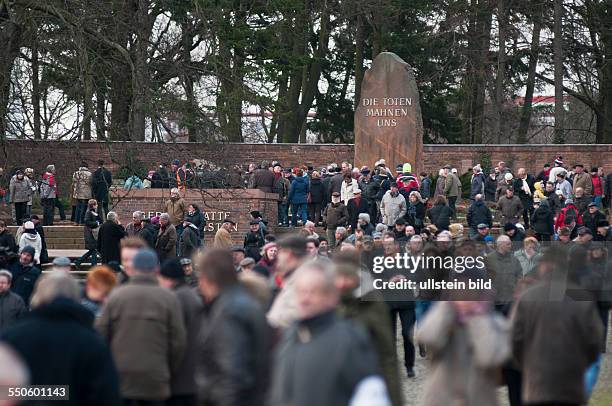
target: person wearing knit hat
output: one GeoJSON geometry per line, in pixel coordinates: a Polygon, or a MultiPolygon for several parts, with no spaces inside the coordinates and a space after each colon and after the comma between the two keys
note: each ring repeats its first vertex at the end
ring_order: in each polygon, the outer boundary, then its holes
{"type": "Polygon", "coordinates": [[[11,290],[22,298],[27,308],[37,280],[41,274],[41,270],[34,264],[34,258],[36,253],[34,248],[28,245],[20,249],[19,260],[14,263],[11,267],[11,272],[13,276],[11,290]]]}
{"type": "Polygon", "coordinates": [[[551,182],[555,183],[557,180],[557,175],[562,174],[566,175],[567,171],[563,166],[564,163],[561,156],[558,156],[554,161],[554,166],[550,171],[548,180],[551,182]]]}

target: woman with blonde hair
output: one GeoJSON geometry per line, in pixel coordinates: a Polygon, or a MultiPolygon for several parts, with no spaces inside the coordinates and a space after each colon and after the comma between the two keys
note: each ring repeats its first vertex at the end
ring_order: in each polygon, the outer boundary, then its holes
{"type": "Polygon", "coordinates": [[[541,257],[542,255],[540,252],[540,244],[535,237],[528,237],[523,240],[523,248],[515,252],[515,256],[521,264],[522,272],[523,276],[535,273],[541,257]]]}

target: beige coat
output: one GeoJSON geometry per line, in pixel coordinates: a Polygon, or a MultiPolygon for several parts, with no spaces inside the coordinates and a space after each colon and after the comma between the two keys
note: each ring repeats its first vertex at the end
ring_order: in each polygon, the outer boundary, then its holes
{"type": "Polygon", "coordinates": [[[227,230],[223,228],[219,228],[215,235],[213,246],[215,248],[230,249],[234,245],[232,239],[231,234],[227,230]]]}
{"type": "Polygon", "coordinates": [[[186,332],[179,302],[175,294],[171,291],[160,287],[154,277],[146,275],[135,275],[125,284],[115,289],[111,294],[96,323],[97,330],[109,343],[120,378],[122,398],[162,401],[170,397],[170,382],[181,363],[186,344],[186,332]]]}
{"type": "Polygon", "coordinates": [[[469,317],[463,325],[457,321],[456,313],[450,302],[437,302],[427,314],[417,334],[418,342],[424,344],[432,358],[430,374],[425,386],[422,404],[429,406],[446,406],[450,405],[479,406],[483,405],[492,406],[497,404],[496,379],[500,367],[510,356],[509,328],[504,318],[492,312],[487,314],[469,317]]]}
{"type": "Polygon", "coordinates": [[[92,198],[92,174],[87,167],[80,167],[78,171],[73,174],[73,193],[72,198],[79,200],[88,200],[92,198]]]}
{"type": "Polygon", "coordinates": [[[591,177],[589,173],[584,172],[580,174],[575,174],[573,180],[573,189],[574,193],[578,188],[583,188],[585,196],[591,196],[593,191],[593,186],[591,177]]]}
{"type": "Polygon", "coordinates": [[[188,206],[183,198],[180,198],[175,201],[170,198],[165,204],[164,209],[166,213],[170,216],[170,222],[175,226],[183,223],[184,217],[187,212],[188,206]]]}

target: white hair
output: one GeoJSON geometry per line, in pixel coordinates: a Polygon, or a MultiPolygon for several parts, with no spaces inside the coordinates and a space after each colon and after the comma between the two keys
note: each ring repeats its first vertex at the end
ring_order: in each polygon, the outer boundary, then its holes
{"type": "Polygon", "coordinates": [[[314,222],[310,221],[309,219],[304,225],[304,227],[309,227],[313,226],[313,227],[315,226],[314,222]]]}
{"type": "Polygon", "coordinates": [[[359,219],[363,220],[367,223],[370,223],[370,215],[367,213],[360,213],[358,216],[359,219]]]}
{"type": "Polygon", "coordinates": [[[140,211],[135,211],[132,216],[134,217],[132,218],[139,218],[137,219],[142,220],[144,215],[144,213],[140,211]]]}
{"type": "Polygon", "coordinates": [[[337,227],[336,230],[336,232],[342,233],[342,234],[346,235],[348,231],[347,230],[345,227],[337,227]]]}
{"type": "Polygon", "coordinates": [[[35,308],[48,303],[59,297],[71,299],[78,302],[80,299],[80,290],[77,282],[70,276],[62,272],[54,272],[43,276],[37,283],[31,301],[31,307],[35,308]]]}
{"type": "Polygon", "coordinates": [[[113,211],[109,211],[107,215],[107,220],[114,221],[116,221],[118,219],[118,215],[117,213],[113,211]]]}
{"type": "Polygon", "coordinates": [[[163,213],[159,216],[160,220],[163,219],[169,221],[170,219],[170,217],[168,213],[163,213]]]}

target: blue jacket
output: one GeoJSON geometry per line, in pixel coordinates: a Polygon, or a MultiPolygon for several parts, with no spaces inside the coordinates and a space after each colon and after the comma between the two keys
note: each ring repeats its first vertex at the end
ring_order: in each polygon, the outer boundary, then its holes
{"type": "Polygon", "coordinates": [[[289,193],[288,199],[291,204],[307,204],[307,195],[309,191],[309,182],[308,178],[304,177],[297,177],[292,181],[289,193]]]}
{"type": "Polygon", "coordinates": [[[484,199],[484,185],[485,177],[481,172],[473,176],[471,183],[470,199],[474,200],[476,195],[478,194],[482,194],[484,199]]]}

